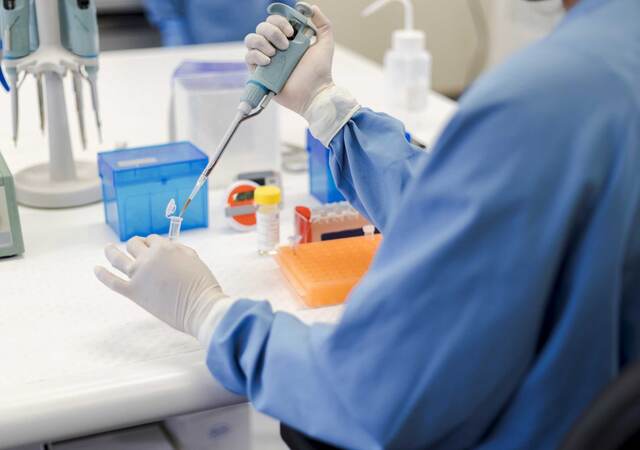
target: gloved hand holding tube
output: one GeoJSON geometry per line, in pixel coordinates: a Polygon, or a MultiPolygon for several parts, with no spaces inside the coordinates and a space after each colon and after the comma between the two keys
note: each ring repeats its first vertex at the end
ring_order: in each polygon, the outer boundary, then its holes
{"type": "Polygon", "coordinates": [[[152,235],[144,239],[137,236],[128,241],[126,254],[114,245],[107,246],[105,250],[106,257],[113,267],[127,277],[122,278],[102,267],[95,267],[95,276],[110,289],[128,298],[158,318],[180,331],[185,332],[197,338],[206,346],[217,324],[222,318],[233,301],[223,293],[215,277],[194,250],[156,235],[152,235]]]}

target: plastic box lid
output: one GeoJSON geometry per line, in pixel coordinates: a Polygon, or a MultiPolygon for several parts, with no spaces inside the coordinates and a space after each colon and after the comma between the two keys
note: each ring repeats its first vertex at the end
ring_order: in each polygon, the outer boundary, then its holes
{"type": "Polygon", "coordinates": [[[100,177],[107,181],[117,184],[139,183],[156,180],[161,180],[199,173],[203,170],[208,161],[208,156],[191,143],[186,141],[161,145],[98,153],[98,161],[100,177]]]}
{"type": "Polygon", "coordinates": [[[239,89],[244,88],[249,78],[249,72],[245,62],[218,62],[196,61],[184,61],[174,72],[173,77],[174,81],[178,81],[188,89],[193,90],[218,90],[239,89]]]}

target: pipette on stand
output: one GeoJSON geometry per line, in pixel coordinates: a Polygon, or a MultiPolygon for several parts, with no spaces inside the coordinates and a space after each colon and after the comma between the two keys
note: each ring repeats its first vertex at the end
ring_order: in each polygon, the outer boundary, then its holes
{"type": "Polygon", "coordinates": [[[90,86],[91,94],[92,105],[95,117],[95,120],[98,133],[99,142],[102,143],[103,139],[102,134],[102,125],[100,113],[100,109],[98,93],[97,84],[97,76],[98,66],[85,66],[88,81],[90,86]]]}
{"type": "Polygon", "coordinates": [[[19,127],[19,93],[18,76],[16,68],[8,68],[7,71],[8,80],[10,88],[10,93],[12,116],[12,135],[14,146],[17,146],[19,127]]]}
{"type": "Polygon", "coordinates": [[[37,89],[38,104],[39,110],[40,128],[43,135],[45,131],[45,121],[44,100],[44,96],[43,75],[39,73],[36,77],[37,89]]]}
{"type": "MultiPolygon", "coordinates": [[[[0,37],[4,43],[3,53],[4,59],[8,61],[23,58],[29,55],[32,51],[32,45],[30,31],[31,16],[32,12],[29,0],[11,0],[0,3],[0,37]]],[[[19,128],[19,89],[20,87],[18,70],[14,67],[6,67],[7,76],[10,87],[11,104],[12,114],[12,135],[14,143],[17,146],[19,128]]]]}
{"type": "Polygon", "coordinates": [[[75,98],[76,111],[77,113],[79,126],[81,141],[84,150],[88,149],[87,148],[87,142],[85,125],[84,116],[84,104],[82,82],[82,77],[80,72],[73,71],[72,75],[75,98]]]}
{"type": "Polygon", "coordinates": [[[248,82],[236,115],[209,163],[198,179],[193,190],[181,210],[179,217],[183,217],[187,209],[206,182],[211,173],[216,166],[242,122],[261,113],[273,97],[281,92],[296,67],[308,49],[313,44],[317,31],[311,19],[313,11],[309,5],[303,2],[298,2],[294,8],[282,3],[272,3],[267,10],[270,15],[276,14],[285,17],[292,26],[295,32],[287,49],[283,51],[277,51],[267,66],[258,67],[248,82]]]}
{"type": "MultiPolygon", "coordinates": [[[[0,63],[0,85],[7,92],[11,91],[10,90],[9,84],[7,82],[4,76],[2,69],[2,65],[0,63]]],[[[3,56],[3,48],[2,37],[0,33],[0,62],[1,63],[3,56]]]]}
{"type": "Polygon", "coordinates": [[[99,67],[98,62],[99,46],[96,2],[91,1],[60,0],[61,37],[63,46],[70,52],[84,60],[77,63],[72,69],[73,83],[76,99],[76,107],[80,128],[80,132],[83,145],[86,149],[86,122],[84,118],[84,103],[81,79],[85,79],[90,86],[90,93],[99,139],[102,143],[102,125],[100,117],[98,96],[97,81],[99,67]]]}

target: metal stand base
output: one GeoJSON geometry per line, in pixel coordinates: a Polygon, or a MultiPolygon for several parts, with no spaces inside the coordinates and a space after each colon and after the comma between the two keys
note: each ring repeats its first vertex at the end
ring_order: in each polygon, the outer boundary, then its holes
{"type": "Polygon", "coordinates": [[[21,205],[39,208],[67,208],[81,206],[98,202],[102,197],[100,180],[97,173],[96,164],[87,162],[75,162],[76,179],[69,181],[51,181],[50,164],[41,164],[26,169],[15,174],[14,178],[17,200],[21,205]]]}

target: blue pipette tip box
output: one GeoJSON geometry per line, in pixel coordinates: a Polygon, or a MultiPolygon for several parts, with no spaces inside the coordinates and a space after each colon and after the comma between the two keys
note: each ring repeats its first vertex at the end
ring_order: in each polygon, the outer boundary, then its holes
{"type": "Polygon", "coordinates": [[[309,156],[309,171],[310,193],[322,203],[331,203],[345,201],[344,197],[337,188],[332,174],[330,169],[329,158],[329,150],[307,130],[307,149],[309,156]]]}
{"type": "MultiPolygon", "coordinates": [[[[104,152],[98,154],[99,173],[102,181],[103,198],[106,223],[115,231],[122,242],[134,236],[147,236],[151,234],[166,234],[169,230],[169,221],[165,216],[166,206],[173,197],[179,206],[185,203],[198,178],[208,163],[208,156],[189,142],[176,142],[170,144],[104,152]]],[[[208,185],[204,185],[186,212],[181,230],[209,227],[208,204],[208,185]]]]}

